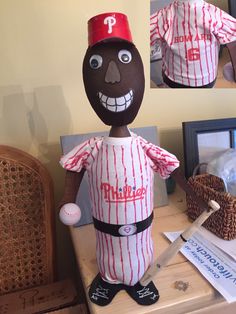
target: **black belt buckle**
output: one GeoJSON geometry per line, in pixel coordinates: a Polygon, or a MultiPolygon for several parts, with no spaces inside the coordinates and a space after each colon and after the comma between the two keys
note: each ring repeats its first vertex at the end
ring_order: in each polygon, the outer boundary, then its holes
{"type": "Polygon", "coordinates": [[[130,224],[122,225],[118,230],[119,235],[124,236],[129,236],[133,235],[137,233],[137,227],[136,223],[132,223],[134,224],[130,224]]]}

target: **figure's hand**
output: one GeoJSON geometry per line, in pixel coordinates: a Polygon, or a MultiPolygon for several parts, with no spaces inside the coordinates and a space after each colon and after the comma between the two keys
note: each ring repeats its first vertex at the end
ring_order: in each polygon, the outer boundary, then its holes
{"type": "Polygon", "coordinates": [[[67,203],[62,206],[59,213],[59,217],[62,223],[63,223],[66,225],[73,225],[80,221],[81,215],[81,211],[79,207],[79,206],[74,203],[67,203]]]}
{"type": "Polygon", "coordinates": [[[235,76],[233,66],[231,62],[227,63],[223,66],[223,74],[224,78],[228,81],[233,82],[235,81],[235,76]]]}
{"type": "Polygon", "coordinates": [[[230,57],[231,60],[234,73],[234,80],[236,83],[236,41],[232,42],[225,45],[227,46],[230,57]]]}

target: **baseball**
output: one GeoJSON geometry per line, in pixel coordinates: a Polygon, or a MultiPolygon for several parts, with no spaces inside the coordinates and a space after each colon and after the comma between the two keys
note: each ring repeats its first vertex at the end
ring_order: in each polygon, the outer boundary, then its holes
{"type": "Polygon", "coordinates": [[[73,203],[67,203],[61,207],[59,214],[59,217],[62,223],[63,223],[66,225],[73,225],[79,221],[81,217],[81,212],[80,207],[73,203]]]}

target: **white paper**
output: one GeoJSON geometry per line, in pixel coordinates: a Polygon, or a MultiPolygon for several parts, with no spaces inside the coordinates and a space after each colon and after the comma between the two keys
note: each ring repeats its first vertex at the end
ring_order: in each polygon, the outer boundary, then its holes
{"type": "MultiPolygon", "coordinates": [[[[236,262],[231,259],[230,257],[215,246],[202,237],[197,231],[182,247],[181,252],[189,261],[193,263],[196,267],[202,274],[213,286],[216,289],[220,292],[229,303],[236,301],[236,262]]],[[[173,242],[181,233],[181,232],[166,232],[164,233],[169,240],[173,242]]]]}
{"type": "Polygon", "coordinates": [[[228,241],[226,240],[224,240],[218,237],[208,230],[201,226],[199,229],[199,232],[204,238],[212,243],[229,255],[235,260],[236,260],[236,239],[228,241]]]}

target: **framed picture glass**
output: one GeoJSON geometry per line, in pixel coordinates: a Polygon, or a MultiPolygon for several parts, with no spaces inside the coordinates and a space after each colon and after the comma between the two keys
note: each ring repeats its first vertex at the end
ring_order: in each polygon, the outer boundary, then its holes
{"type": "Polygon", "coordinates": [[[209,120],[182,122],[183,134],[184,150],[185,170],[185,174],[187,178],[191,176],[196,166],[202,163],[207,163],[222,153],[227,149],[236,147],[236,118],[230,118],[226,119],[221,119],[209,120]]]}

